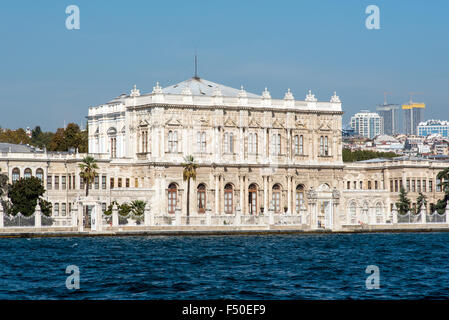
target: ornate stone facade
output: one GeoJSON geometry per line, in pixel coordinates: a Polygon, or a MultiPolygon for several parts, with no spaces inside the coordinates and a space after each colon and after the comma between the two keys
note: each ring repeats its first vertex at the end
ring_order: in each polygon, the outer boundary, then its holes
{"type": "MultiPolygon", "coordinates": [[[[272,99],[266,87],[261,96],[198,78],[193,78],[166,88],[161,88],[158,82],[150,94],[143,94],[134,86],[129,95],[122,95],[106,104],[88,108],[89,153],[96,158],[100,169],[90,192],[91,198],[102,203],[103,208],[114,200],[121,203],[138,199],[147,201],[155,218],[164,217],[186,216],[187,187],[182,174],[183,156],[193,155],[199,166],[196,180],[191,182],[190,203],[190,215],[193,220],[212,215],[227,223],[236,217],[295,216],[304,227],[338,229],[347,224],[372,223],[385,223],[391,219],[391,205],[398,195],[394,185],[400,181],[405,185],[408,176],[422,187],[425,179],[429,203],[435,203],[439,195],[436,190],[436,174],[446,164],[439,162],[405,160],[392,162],[342,164],[341,119],[342,111],[340,98],[334,93],[328,102],[319,102],[310,90],[303,101],[295,100],[289,88],[283,99],[272,99]],[[430,180],[434,190],[428,191],[430,180]]],[[[8,173],[11,180],[24,175],[28,168],[33,175],[42,173],[47,199],[52,202],[55,219],[62,225],[69,219],[71,209],[84,193],[78,166],[84,154],[20,153],[6,152],[1,155],[0,170],[8,173]]]]}

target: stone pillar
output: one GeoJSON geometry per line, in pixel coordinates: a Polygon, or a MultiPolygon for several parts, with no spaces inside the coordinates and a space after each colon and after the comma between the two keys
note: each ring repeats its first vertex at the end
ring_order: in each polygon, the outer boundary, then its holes
{"type": "Polygon", "coordinates": [[[152,224],[151,218],[150,205],[148,201],[145,206],[144,215],[144,225],[147,226],[151,226],[152,224]]]}
{"type": "MultiPolygon", "coordinates": [[[[244,177],[243,175],[239,175],[239,185],[240,191],[239,202],[239,206],[242,211],[244,210],[244,187],[245,189],[244,182],[244,177]]],[[[236,210],[237,212],[237,207],[236,210]]]]}
{"type": "Polygon", "coordinates": [[[264,214],[267,214],[269,210],[268,205],[268,176],[263,176],[264,190],[264,201],[263,199],[264,207],[264,214]]]}
{"type": "Polygon", "coordinates": [[[449,202],[448,200],[445,210],[445,215],[446,223],[449,223],[449,202]]]}
{"type": "Polygon", "coordinates": [[[206,206],[206,225],[211,225],[211,207],[209,201],[208,204],[206,206]]]}
{"type": "Polygon", "coordinates": [[[97,227],[97,231],[102,231],[103,229],[103,214],[102,209],[101,202],[96,202],[95,206],[96,210],[97,227]]]}
{"type": "Polygon", "coordinates": [[[395,202],[393,205],[392,216],[392,220],[393,224],[397,224],[398,222],[398,213],[397,208],[395,202]]]}
{"type": "Polygon", "coordinates": [[[39,204],[38,203],[35,209],[35,228],[41,228],[42,224],[41,222],[42,214],[41,209],[39,204]]]}
{"type": "Polygon", "coordinates": [[[84,211],[84,206],[80,201],[78,204],[78,231],[82,232],[84,229],[84,223],[83,219],[84,211]]]}
{"type": "Polygon", "coordinates": [[[78,227],[78,209],[75,202],[74,204],[73,202],[72,206],[71,219],[71,226],[74,227],[78,227]]]}
{"type": "Polygon", "coordinates": [[[291,175],[287,175],[287,188],[288,192],[287,196],[288,206],[287,204],[288,209],[287,210],[287,214],[290,215],[292,214],[292,182],[292,177],[291,175]]]}
{"type": "Polygon", "coordinates": [[[272,206],[270,206],[269,213],[269,225],[274,225],[274,207],[272,206]]]}
{"type": "Polygon", "coordinates": [[[421,223],[425,224],[426,222],[426,207],[423,203],[423,205],[421,205],[420,212],[421,219],[421,223]]]}
{"type": "Polygon", "coordinates": [[[3,207],[0,203],[0,228],[3,228],[4,226],[4,216],[3,207]]]}
{"type": "Polygon", "coordinates": [[[112,208],[112,225],[113,227],[117,227],[119,226],[118,209],[117,205],[115,203],[112,208]]]}
{"type": "Polygon", "coordinates": [[[176,207],[175,212],[175,224],[178,226],[180,226],[182,222],[181,211],[182,210],[178,207],[176,207]]]}
{"type": "Polygon", "coordinates": [[[237,226],[241,225],[241,207],[238,205],[236,208],[235,221],[235,225],[237,225],[237,226]]]}
{"type": "Polygon", "coordinates": [[[243,193],[243,199],[241,203],[241,207],[242,211],[245,215],[249,215],[249,211],[248,194],[248,187],[249,189],[248,180],[248,176],[244,175],[246,176],[243,176],[243,184],[244,188],[243,193]]]}
{"type": "Polygon", "coordinates": [[[219,175],[215,174],[214,173],[215,187],[215,215],[219,215],[220,210],[219,209],[219,175]]]}

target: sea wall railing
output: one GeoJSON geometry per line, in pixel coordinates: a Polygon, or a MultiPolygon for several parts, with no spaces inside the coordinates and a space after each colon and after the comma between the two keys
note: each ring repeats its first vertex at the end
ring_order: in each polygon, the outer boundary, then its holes
{"type": "Polygon", "coordinates": [[[443,213],[441,214],[436,211],[429,213],[424,205],[415,213],[409,211],[405,214],[401,214],[397,209],[395,205],[393,205],[393,211],[392,211],[394,222],[402,224],[415,224],[438,223],[449,223],[449,201],[443,213]]]}

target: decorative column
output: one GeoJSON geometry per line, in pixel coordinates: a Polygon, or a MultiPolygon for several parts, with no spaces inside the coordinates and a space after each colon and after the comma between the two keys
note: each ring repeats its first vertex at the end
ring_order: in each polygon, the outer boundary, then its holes
{"type": "Polygon", "coordinates": [[[40,206],[38,203],[35,210],[35,228],[41,228],[42,225],[41,220],[42,215],[40,206]]]}
{"type": "Polygon", "coordinates": [[[422,203],[420,210],[421,222],[422,224],[426,224],[426,206],[423,204],[422,203]]]}
{"type": "Polygon", "coordinates": [[[242,211],[243,211],[244,205],[243,207],[244,200],[243,202],[244,194],[244,177],[243,175],[239,175],[239,185],[240,191],[239,202],[239,206],[242,211]]]}
{"type": "Polygon", "coordinates": [[[395,202],[393,205],[392,216],[392,220],[393,224],[397,224],[398,222],[398,213],[397,208],[395,202]]]}
{"type": "Polygon", "coordinates": [[[73,202],[72,206],[71,219],[71,226],[74,227],[78,227],[78,209],[75,202],[74,204],[73,202]]]}
{"type": "Polygon", "coordinates": [[[211,225],[211,206],[209,201],[206,206],[206,225],[211,225]]]}
{"type": "Polygon", "coordinates": [[[267,214],[269,210],[268,205],[268,176],[263,176],[264,190],[264,214],[267,214]]]}
{"type": "Polygon", "coordinates": [[[236,209],[235,220],[235,225],[239,226],[240,224],[241,226],[241,209],[240,205],[237,205],[236,209]]]}
{"type": "Polygon", "coordinates": [[[215,184],[215,215],[219,215],[220,211],[219,200],[219,176],[218,174],[214,174],[215,184]]]}
{"type": "Polygon", "coordinates": [[[83,203],[79,202],[78,203],[78,231],[82,232],[84,229],[84,223],[83,219],[84,211],[84,207],[83,203]]]}
{"type": "Polygon", "coordinates": [[[117,205],[115,204],[114,203],[112,210],[112,225],[113,227],[117,227],[119,226],[118,209],[117,205]]]}
{"type": "Polygon", "coordinates": [[[287,213],[289,215],[293,214],[292,213],[292,182],[292,177],[289,173],[287,176],[287,187],[288,191],[287,198],[288,203],[287,208],[288,206],[287,213]]]}
{"type": "Polygon", "coordinates": [[[150,204],[148,201],[145,206],[144,213],[144,225],[146,226],[150,226],[152,225],[150,208],[150,204]]]}
{"type": "Polygon", "coordinates": [[[248,177],[249,176],[245,175],[243,177],[243,183],[244,187],[243,194],[243,200],[241,204],[242,211],[245,215],[249,215],[249,211],[248,194],[248,186],[249,188],[248,181],[248,177]]]}

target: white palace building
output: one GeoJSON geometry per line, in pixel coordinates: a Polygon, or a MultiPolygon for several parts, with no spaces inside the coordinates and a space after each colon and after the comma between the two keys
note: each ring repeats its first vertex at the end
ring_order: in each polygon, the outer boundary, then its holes
{"type": "Polygon", "coordinates": [[[186,225],[187,207],[187,187],[182,174],[184,157],[192,154],[199,166],[196,181],[191,181],[190,204],[190,225],[294,225],[306,229],[322,229],[341,230],[350,226],[396,224],[395,204],[400,186],[406,187],[414,204],[420,191],[428,197],[427,213],[431,204],[444,196],[436,176],[448,163],[418,158],[376,159],[348,164],[342,162],[342,103],[335,93],[324,101],[319,101],[310,90],[303,100],[296,100],[289,88],[282,99],[273,99],[266,87],[260,95],[194,77],[163,89],[158,82],[151,92],[142,95],[135,85],[129,94],[123,94],[107,103],[88,108],[89,154],[96,158],[99,168],[87,200],[84,196],[84,186],[79,174],[78,165],[86,154],[40,152],[29,148],[3,145],[0,149],[0,171],[8,174],[11,181],[34,174],[42,179],[47,190],[45,196],[53,205],[53,216],[58,226],[73,225],[73,216],[87,205],[96,205],[99,213],[113,201],[120,203],[142,200],[147,202],[145,226],[186,225]]]}

